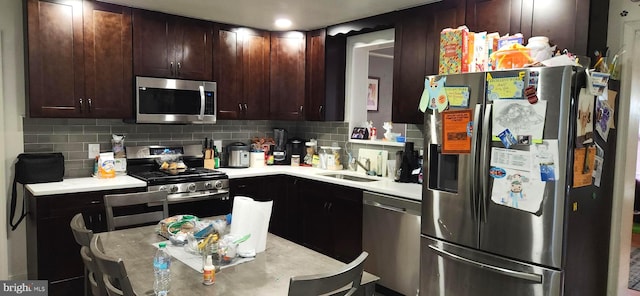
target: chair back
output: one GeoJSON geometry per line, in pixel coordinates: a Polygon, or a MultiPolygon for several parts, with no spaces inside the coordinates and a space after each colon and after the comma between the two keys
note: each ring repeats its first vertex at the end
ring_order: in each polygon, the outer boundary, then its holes
{"type": "Polygon", "coordinates": [[[88,270],[87,277],[91,291],[91,295],[96,296],[104,296],[108,295],[106,289],[103,278],[103,274],[97,265],[90,250],[90,246],[82,246],[80,252],[82,258],[85,266],[88,270]]]}
{"type": "Polygon", "coordinates": [[[117,228],[156,222],[168,217],[168,206],[167,197],[168,193],[165,191],[152,191],[150,192],[145,192],[121,194],[104,195],[104,201],[105,205],[108,231],[112,231],[117,228]],[[139,213],[114,216],[114,208],[133,206],[135,205],[146,205],[147,210],[151,206],[162,206],[162,210],[150,211],[139,213]]]}
{"type": "Polygon", "coordinates": [[[317,295],[326,294],[335,291],[344,287],[351,283],[351,288],[343,292],[330,295],[353,295],[359,287],[363,271],[363,264],[368,255],[368,252],[362,252],[356,259],[337,272],[324,274],[291,277],[288,296],[317,295]]]}
{"type": "Polygon", "coordinates": [[[80,246],[84,246],[89,247],[90,242],[93,235],[93,230],[87,229],[83,217],[82,213],[78,213],[71,219],[70,226],[72,230],[73,235],[76,241],[80,246]]]}
{"type": "Polygon", "coordinates": [[[103,273],[103,281],[109,296],[137,296],[133,289],[122,259],[120,258],[114,258],[107,255],[104,252],[103,246],[101,241],[100,234],[95,234],[91,241],[90,249],[94,257],[96,264],[101,272],[103,273]]]}

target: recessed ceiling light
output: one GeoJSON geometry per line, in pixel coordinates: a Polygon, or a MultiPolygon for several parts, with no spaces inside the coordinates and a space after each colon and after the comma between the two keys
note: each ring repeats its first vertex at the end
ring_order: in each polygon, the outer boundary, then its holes
{"type": "Polygon", "coordinates": [[[275,24],[276,27],[279,28],[289,28],[292,24],[291,20],[284,18],[278,18],[280,19],[276,19],[275,24]]]}

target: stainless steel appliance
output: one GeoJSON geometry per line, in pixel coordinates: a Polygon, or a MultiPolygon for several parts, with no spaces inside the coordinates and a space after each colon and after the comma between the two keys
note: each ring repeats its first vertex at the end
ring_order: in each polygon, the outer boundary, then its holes
{"type": "Polygon", "coordinates": [[[169,211],[171,215],[182,214],[191,214],[202,217],[226,214],[231,211],[231,202],[229,198],[229,183],[228,176],[223,172],[204,168],[204,162],[201,145],[189,145],[184,147],[148,146],[126,147],[128,170],[129,175],[147,182],[147,191],[163,190],[168,192],[169,211]],[[167,153],[174,154],[180,154],[188,169],[182,170],[160,170],[156,159],[167,153]]]}
{"type": "Polygon", "coordinates": [[[363,250],[369,253],[363,269],[381,278],[377,283],[385,288],[410,296],[418,295],[420,264],[418,259],[420,252],[420,202],[366,191],[363,195],[363,250]]]}
{"type": "Polygon", "coordinates": [[[216,83],[207,81],[197,81],[136,76],[136,123],[168,123],[179,124],[194,123],[199,124],[216,122],[216,83]]]}
{"type": "MultiPolygon", "coordinates": [[[[590,184],[592,159],[580,146],[591,146],[575,139],[581,134],[578,115],[592,126],[593,141],[604,149],[604,170],[611,170],[615,156],[615,135],[610,132],[607,141],[597,134],[593,125],[597,118],[593,113],[583,110],[580,101],[595,107],[597,98],[589,94],[578,95],[585,86],[584,69],[568,67],[533,68],[485,73],[471,73],[446,76],[445,85],[469,87],[468,107],[450,107],[448,111],[465,110],[470,113],[469,132],[454,135],[443,132],[447,113],[429,109],[425,114],[425,165],[422,202],[420,295],[489,295],[494,296],[511,295],[606,295],[612,191],[612,175],[603,174],[600,187],[590,184]],[[505,151],[505,143],[491,139],[505,119],[511,120],[510,126],[530,125],[532,119],[539,120],[539,111],[531,113],[532,104],[547,103],[542,137],[546,143],[557,142],[557,154],[551,162],[551,171],[558,170],[553,179],[543,175],[545,163],[536,164],[538,145],[531,145],[531,138],[523,138],[505,151]],[[499,85],[490,80],[501,77],[509,80],[521,93],[512,93],[520,99],[502,101],[492,96],[499,85]],[[447,140],[468,140],[470,151],[447,154],[443,152],[447,140]],[[531,169],[523,174],[509,174],[502,165],[526,167],[531,169]],[[524,90],[534,95],[538,102],[524,98],[524,90]],[[574,177],[584,176],[587,183],[579,185],[574,177]],[[536,206],[525,211],[524,202],[536,206]],[[503,190],[504,184],[511,184],[511,190],[503,190]],[[513,106],[522,106],[514,111],[513,106]]],[[[441,81],[444,76],[434,76],[432,81],[441,81]]]]}
{"type": "Polygon", "coordinates": [[[250,165],[250,150],[249,146],[241,142],[236,142],[227,146],[226,150],[228,155],[228,163],[227,167],[234,168],[248,168],[250,165]]]}
{"type": "Polygon", "coordinates": [[[274,164],[290,164],[290,156],[288,156],[287,147],[287,141],[288,141],[286,129],[278,128],[274,128],[274,137],[275,145],[273,149],[274,160],[274,164]]]}

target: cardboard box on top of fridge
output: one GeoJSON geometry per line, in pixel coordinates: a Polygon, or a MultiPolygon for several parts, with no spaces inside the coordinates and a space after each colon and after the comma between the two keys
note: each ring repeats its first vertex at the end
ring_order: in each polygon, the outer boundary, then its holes
{"type": "Polygon", "coordinates": [[[488,70],[489,58],[489,45],[487,37],[487,32],[480,32],[478,33],[474,33],[474,50],[473,59],[472,63],[470,67],[470,72],[482,72],[488,70]]]}
{"type": "Polygon", "coordinates": [[[440,39],[439,71],[439,74],[455,74],[468,72],[468,37],[469,31],[466,26],[461,26],[455,29],[450,28],[442,29],[440,39]]]}

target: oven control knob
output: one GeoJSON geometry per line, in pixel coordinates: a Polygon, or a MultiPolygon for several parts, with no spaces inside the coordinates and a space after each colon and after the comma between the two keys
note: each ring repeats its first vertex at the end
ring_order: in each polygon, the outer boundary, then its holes
{"type": "Polygon", "coordinates": [[[206,189],[213,189],[213,184],[210,182],[206,182],[204,185],[206,189]]]}
{"type": "Polygon", "coordinates": [[[196,190],[196,185],[194,183],[190,183],[187,188],[189,192],[195,192],[196,190]]]}
{"type": "Polygon", "coordinates": [[[214,186],[215,186],[216,189],[222,189],[223,185],[222,181],[216,181],[214,186]]]}
{"type": "Polygon", "coordinates": [[[168,191],[168,188],[167,187],[163,185],[164,186],[160,186],[158,190],[161,191],[168,191]]]}
{"type": "Polygon", "coordinates": [[[178,186],[176,185],[172,185],[171,187],[170,185],[169,192],[172,193],[176,193],[178,190],[178,186]]]}

